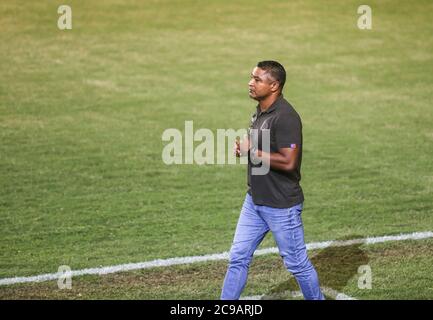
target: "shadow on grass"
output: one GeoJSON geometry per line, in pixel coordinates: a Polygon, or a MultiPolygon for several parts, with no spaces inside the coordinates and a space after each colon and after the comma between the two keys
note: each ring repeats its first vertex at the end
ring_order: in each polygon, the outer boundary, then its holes
{"type": "MultiPolygon", "coordinates": [[[[310,258],[318,273],[321,287],[330,288],[340,293],[351,278],[358,274],[358,268],[362,265],[368,264],[369,260],[367,254],[359,248],[362,244],[358,244],[330,247],[321,250],[315,255],[310,255],[310,258]]],[[[294,277],[292,275],[288,281],[281,282],[269,290],[262,299],[292,299],[298,295],[295,293],[300,291],[299,287],[294,277]]],[[[351,236],[338,239],[336,240],[341,241],[362,238],[358,236],[351,236]]],[[[326,298],[334,298],[332,297],[326,296],[326,298]]]]}

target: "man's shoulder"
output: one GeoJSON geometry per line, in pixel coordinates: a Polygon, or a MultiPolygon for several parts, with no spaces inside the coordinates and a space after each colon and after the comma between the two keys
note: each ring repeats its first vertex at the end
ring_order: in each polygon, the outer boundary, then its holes
{"type": "Polygon", "coordinates": [[[280,118],[288,118],[295,119],[301,121],[300,115],[298,113],[292,105],[285,99],[281,99],[280,103],[277,109],[278,110],[277,115],[280,118]]]}

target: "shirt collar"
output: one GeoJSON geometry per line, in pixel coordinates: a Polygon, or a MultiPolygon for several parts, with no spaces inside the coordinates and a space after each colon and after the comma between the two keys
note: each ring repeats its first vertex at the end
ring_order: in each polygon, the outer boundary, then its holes
{"type": "Polygon", "coordinates": [[[283,94],[280,94],[280,95],[273,103],[268,109],[262,112],[261,111],[259,103],[256,108],[257,108],[257,115],[261,114],[265,114],[273,112],[277,107],[278,103],[282,100],[284,99],[283,94]]]}

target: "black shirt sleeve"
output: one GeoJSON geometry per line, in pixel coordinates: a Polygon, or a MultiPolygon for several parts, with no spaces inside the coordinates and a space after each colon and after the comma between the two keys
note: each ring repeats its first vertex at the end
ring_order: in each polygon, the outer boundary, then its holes
{"type": "Polygon", "coordinates": [[[286,112],[279,115],[276,121],[275,126],[275,134],[276,144],[278,149],[283,148],[289,148],[291,144],[296,144],[300,145],[302,142],[302,124],[298,114],[286,112]]]}

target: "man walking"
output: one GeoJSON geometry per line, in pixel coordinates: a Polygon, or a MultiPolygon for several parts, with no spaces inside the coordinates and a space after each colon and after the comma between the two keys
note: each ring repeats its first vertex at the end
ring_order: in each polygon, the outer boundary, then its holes
{"type": "Polygon", "coordinates": [[[305,299],[313,299],[320,300],[325,299],[320,289],[317,273],[308,257],[304,240],[304,234],[301,216],[304,198],[299,182],[301,178],[300,172],[302,157],[302,126],[300,117],[291,105],[283,98],[282,91],[286,78],[286,73],[283,66],[275,61],[262,61],[253,69],[249,83],[249,96],[258,102],[257,110],[252,119],[250,129],[256,132],[258,141],[253,141],[251,136],[243,141],[235,143],[235,156],[248,156],[248,183],[249,189],[246,195],[239,219],[230,253],[229,263],[222,290],[221,299],[239,299],[247,281],[248,269],[255,251],[269,230],[273,235],[286,269],[294,275],[300,287],[305,299]],[[265,152],[266,148],[262,148],[261,142],[262,132],[269,129],[270,141],[270,152],[265,152]],[[260,165],[269,166],[270,170],[265,174],[255,174],[253,169],[260,165]],[[257,165],[255,159],[260,159],[262,163],[257,165]]]}

